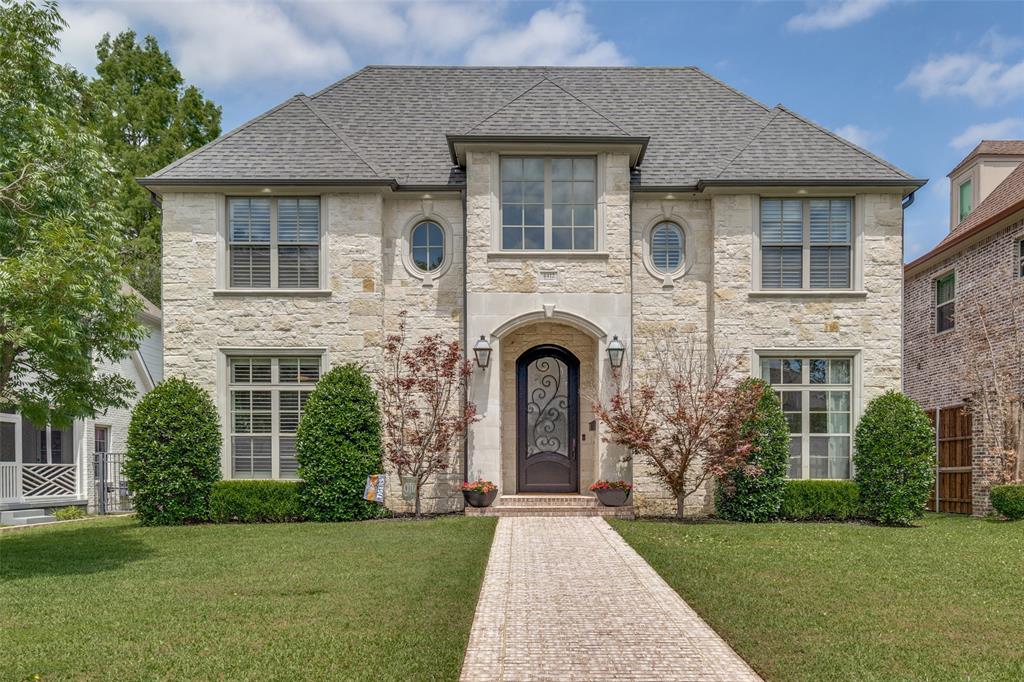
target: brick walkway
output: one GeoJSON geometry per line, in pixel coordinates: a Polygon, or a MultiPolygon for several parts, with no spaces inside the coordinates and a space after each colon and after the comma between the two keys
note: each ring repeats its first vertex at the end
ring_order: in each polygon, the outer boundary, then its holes
{"type": "Polygon", "coordinates": [[[734,682],[760,679],[744,661],[700,618],[602,518],[522,517],[499,519],[462,671],[463,681],[598,680],[714,680],[734,682]]]}

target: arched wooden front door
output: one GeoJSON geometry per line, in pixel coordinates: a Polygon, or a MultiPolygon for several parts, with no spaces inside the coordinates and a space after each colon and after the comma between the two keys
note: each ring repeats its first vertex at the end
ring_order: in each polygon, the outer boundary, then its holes
{"type": "Polygon", "coordinates": [[[516,365],[517,387],[517,492],[578,493],[579,473],[578,453],[579,419],[579,360],[568,350],[556,345],[541,345],[524,352],[518,359],[516,365]]]}

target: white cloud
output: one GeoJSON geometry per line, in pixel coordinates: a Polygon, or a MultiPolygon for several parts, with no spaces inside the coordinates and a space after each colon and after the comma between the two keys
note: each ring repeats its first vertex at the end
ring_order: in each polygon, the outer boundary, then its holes
{"type": "Polygon", "coordinates": [[[1010,100],[1024,94],[1024,59],[1005,59],[1024,47],[1024,38],[1004,35],[994,28],[983,34],[975,50],[935,56],[912,70],[900,86],[916,89],[925,99],[942,95],[967,97],[979,105],[986,106],[1010,100]]]}
{"type": "Polygon", "coordinates": [[[887,135],[887,131],[873,130],[863,128],[853,124],[848,124],[833,130],[836,134],[854,144],[866,149],[870,149],[882,141],[887,135]]]}
{"type": "Polygon", "coordinates": [[[971,125],[962,133],[951,140],[949,144],[955,149],[965,151],[974,147],[983,139],[1011,139],[1024,137],[1024,117],[1010,117],[994,122],[971,125]]]}
{"type": "Polygon", "coordinates": [[[593,27],[587,22],[582,4],[572,3],[536,11],[526,25],[481,36],[470,46],[466,56],[466,62],[475,65],[621,65],[627,62],[613,42],[601,39],[593,27]]]}
{"type": "Polygon", "coordinates": [[[295,5],[306,24],[319,24],[329,30],[339,30],[348,40],[377,47],[391,47],[400,45],[408,39],[409,26],[401,11],[402,7],[396,4],[376,2],[312,2],[295,5]]]}
{"type": "Polygon", "coordinates": [[[820,4],[813,5],[816,9],[793,16],[787,21],[787,28],[794,31],[807,32],[819,30],[834,30],[867,20],[882,10],[889,4],[889,0],[838,0],[820,4]]]}
{"type": "Polygon", "coordinates": [[[97,62],[95,47],[105,33],[117,34],[129,28],[130,24],[128,17],[118,11],[102,6],[68,6],[61,8],[61,13],[69,26],[60,33],[61,46],[56,58],[57,62],[70,64],[84,73],[94,75],[97,62]]]}
{"type": "Polygon", "coordinates": [[[231,2],[216,1],[185,5],[174,3],[134,5],[146,19],[157,22],[168,34],[170,48],[180,69],[189,79],[200,80],[205,84],[215,85],[237,80],[282,79],[294,76],[334,76],[351,69],[351,60],[344,46],[335,39],[313,39],[277,5],[260,2],[231,2]]]}

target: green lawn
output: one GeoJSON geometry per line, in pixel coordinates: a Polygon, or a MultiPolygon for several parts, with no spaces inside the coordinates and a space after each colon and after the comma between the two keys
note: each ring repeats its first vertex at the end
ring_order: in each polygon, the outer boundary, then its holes
{"type": "Polygon", "coordinates": [[[124,680],[128,679],[279,680],[319,679],[442,680],[458,676],[494,529],[494,519],[449,517],[425,521],[386,521],[340,524],[239,525],[141,528],[132,520],[99,520],[0,535],[0,679],[22,680],[38,674],[43,680],[124,680]]]}
{"type": "Polygon", "coordinates": [[[847,524],[680,524],[651,521],[611,521],[618,532],[767,680],[1024,680],[1024,522],[1012,523],[931,514],[917,528],[899,529],[847,524]]]}

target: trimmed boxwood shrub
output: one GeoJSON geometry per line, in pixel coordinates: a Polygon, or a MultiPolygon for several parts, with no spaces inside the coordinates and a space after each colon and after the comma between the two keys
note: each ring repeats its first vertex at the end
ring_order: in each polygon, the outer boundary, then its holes
{"type": "Polygon", "coordinates": [[[210,512],[211,520],[217,523],[239,522],[246,523],[265,523],[299,521],[305,518],[300,497],[300,483],[296,481],[254,480],[233,480],[229,481],[219,481],[214,484],[210,499],[210,512]]]}
{"type": "Polygon", "coordinates": [[[209,499],[213,483],[220,478],[221,433],[216,409],[208,394],[196,384],[182,378],[171,378],[162,382],[140,400],[133,410],[128,433],[124,472],[133,495],[133,504],[139,521],[145,525],[171,525],[209,520],[209,499]]]}
{"type": "Polygon", "coordinates": [[[1024,519],[1024,484],[1009,484],[1005,485],[993,486],[990,491],[990,497],[993,508],[1002,515],[1012,520],[1024,519]]]}
{"type": "Polygon", "coordinates": [[[754,414],[741,428],[743,436],[752,438],[753,449],[747,462],[757,468],[753,471],[743,467],[731,471],[718,480],[716,499],[717,514],[722,518],[738,521],[765,522],[777,519],[782,501],[789,455],[788,450],[789,437],[788,428],[778,397],[766,381],[752,378],[744,381],[740,386],[741,390],[761,390],[762,394],[754,414]]]}
{"type": "Polygon", "coordinates": [[[299,494],[308,519],[319,521],[340,521],[372,518],[380,514],[380,506],[362,499],[367,475],[382,472],[380,419],[376,393],[368,376],[356,365],[351,363],[334,368],[322,377],[306,403],[297,433],[297,457],[299,464],[299,475],[305,482],[299,494]]]}
{"type": "Polygon", "coordinates": [[[801,521],[844,521],[856,518],[860,515],[858,486],[855,482],[842,480],[791,480],[785,482],[780,515],[783,519],[801,521]]]}
{"type": "Polygon", "coordinates": [[[925,505],[934,488],[935,443],[933,430],[927,415],[917,403],[901,393],[890,391],[870,401],[856,428],[854,461],[862,508],[867,518],[886,525],[906,525],[923,516],[925,505]]]}

